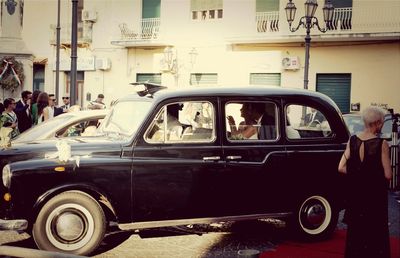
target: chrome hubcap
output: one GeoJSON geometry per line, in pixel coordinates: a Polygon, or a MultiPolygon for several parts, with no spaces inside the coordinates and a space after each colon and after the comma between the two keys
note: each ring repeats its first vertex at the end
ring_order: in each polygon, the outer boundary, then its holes
{"type": "Polygon", "coordinates": [[[318,234],[324,231],[328,227],[330,222],[332,218],[332,210],[330,205],[328,201],[324,197],[320,196],[313,196],[304,201],[299,212],[299,219],[300,225],[304,231],[310,234],[318,234]]]}
{"type": "Polygon", "coordinates": [[[306,219],[312,226],[316,227],[320,226],[323,222],[325,218],[326,214],[324,207],[320,204],[318,203],[308,207],[308,208],[306,212],[306,219]]]}
{"type": "Polygon", "coordinates": [[[94,235],[95,230],[94,219],[88,210],[84,207],[80,205],[72,203],[64,204],[54,209],[49,215],[46,222],[46,234],[50,242],[58,249],[68,251],[76,250],[86,245],[94,235]]]}
{"type": "Polygon", "coordinates": [[[71,212],[67,212],[62,214],[56,219],[56,224],[55,226],[57,234],[59,237],[66,241],[74,241],[80,238],[84,232],[85,226],[84,219],[83,221],[82,217],[75,213],[71,212]]]}

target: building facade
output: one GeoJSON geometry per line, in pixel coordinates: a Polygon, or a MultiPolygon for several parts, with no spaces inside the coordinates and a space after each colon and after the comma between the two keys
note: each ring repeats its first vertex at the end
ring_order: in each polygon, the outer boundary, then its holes
{"type": "MultiPolygon", "coordinates": [[[[107,103],[134,90],[129,83],[136,81],[149,81],[179,88],[201,85],[213,85],[218,88],[227,85],[248,85],[252,87],[263,84],[285,87],[303,88],[305,51],[304,44],[305,29],[301,28],[296,32],[291,32],[285,14],[286,0],[78,0],[78,46],[77,103],[84,106],[102,92],[107,103]]],[[[329,30],[324,34],[315,29],[311,30],[311,38],[309,77],[309,90],[319,91],[333,98],[343,112],[350,112],[352,107],[356,110],[372,104],[400,111],[400,100],[396,92],[400,85],[400,0],[332,0],[335,10],[333,21],[328,25],[329,30]]],[[[26,69],[23,89],[38,89],[55,93],[56,41],[57,1],[43,0],[2,0],[2,9],[7,9],[6,2],[14,2],[23,6],[23,21],[21,29],[21,38],[26,47],[26,69]]],[[[72,0],[60,0],[61,37],[59,95],[69,95],[69,74],[70,69],[72,0]]],[[[305,0],[293,0],[297,7],[295,25],[304,12],[303,7],[305,0]]],[[[324,1],[320,0],[316,14],[321,27],[325,27],[322,15],[324,1]]],[[[1,33],[2,39],[5,30],[3,21],[1,33]]],[[[18,95],[17,91],[5,94],[18,95]]]]}

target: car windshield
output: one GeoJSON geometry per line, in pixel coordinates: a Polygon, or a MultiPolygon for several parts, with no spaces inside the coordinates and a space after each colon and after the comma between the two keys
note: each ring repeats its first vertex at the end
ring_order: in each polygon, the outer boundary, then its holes
{"type": "Polygon", "coordinates": [[[98,132],[101,134],[113,135],[113,134],[125,136],[129,136],[133,135],[141,124],[143,120],[146,116],[150,109],[152,102],[150,101],[142,101],[138,100],[136,101],[121,101],[115,104],[109,114],[99,128],[98,132]]]}
{"type": "Polygon", "coordinates": [[[44,136],[47,136],[47,133],[53,129],[58,127],[60,125],[66,124],[66,123],[75,116],[72,115],[64,114],[55,117],[35,126],[26,131],[22,133],[14,139],[13,138],[13,143],[27,142],[31,142],[31,141],[43,139],[44,136]]]}

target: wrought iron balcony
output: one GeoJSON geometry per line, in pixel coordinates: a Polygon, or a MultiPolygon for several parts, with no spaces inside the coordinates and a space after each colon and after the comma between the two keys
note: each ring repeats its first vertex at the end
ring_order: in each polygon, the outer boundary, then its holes
{"type": "Polygon", "coordinates": [[[141,28],[138,30],[132,29],[125,23],[123,23],[119,24],[119,26],[121,34],[121,39],[124,40],[149,40],[158,39],[159,35],[160,27],[160,18],[149,18],[145,19],[142,19],[141,24],[141,28]]]}
{"type": "MultiPolygon", "coordinates": [[[[330,32],[336,34],[381,33],[400,33],[400,2],[392,1],[371,1],[367,2],[358,0],[355,0],[352,7],[342,8],[335,8],[334,11],[333,21],[327,26],[330,32]]],[[[262,35],[276,37],[284,37],[287,35],[291,34],[287,28],[286,22],[283,27],[279,25],[279,16],[284,15],[284,11],[281,7],[282,10],[274,12],[256,12],[256,23],[255,25],[257,34],[262,35]]]]}
{"type": "Polygon", "coordinates": [[[271,12],[257,12],[256,15],[257,32],[275,32],[279,31],[279,13],[278,11],[275,11],[271,12]]]}
{"type": "Polygon", "coordinates": [[[140,27],[138,29],[133,26],[126,23],[119,24],[120,36],[118,39],[111,41],[111,44],[116,45],[127,47],[146,47],[163,46],[167,45],[160,41],[160,26],[161,22],[160,18],[146,18],[141,20],[140,27]]]}

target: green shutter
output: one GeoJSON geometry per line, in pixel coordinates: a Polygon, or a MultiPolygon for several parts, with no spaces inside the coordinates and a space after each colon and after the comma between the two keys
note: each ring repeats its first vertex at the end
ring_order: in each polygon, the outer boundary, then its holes
{"type": "Polygon", "coordinates": [[[264,85],[277,86],[281,86],[281,74],[279,73],[251,73],[250,76],[250,84],[253,85],[264,85]]]}
{"type": "Polygon", "coordinates": [[[335,9],[336,8],[345,8],[352,7],[352,0],[333,0],[332,3],[335,9]]]}
{"type": "Polygon", "coordinates": [[[351,74],[317,74],[317,84],[316,91],[324,94],[328,96],[337,104],[340,109],[342,113],[346,113],[350,111],[350,103],[351,81],[351,74]]]}
{"type": "Polygon", "coordinates": [[[160,10],[161,0],[142,0],[142,18],[159,18],[160,16],[160,10]]]}
{"type": "Polygon", "coordinates": [[[218,75],[215,73],[193,73],[195,74],[191,74],[190,80],[190,84],[193,85],[197,86],[200,85],[216,85],[218,82],[218,75]]]}
{"type": "Polygon", "coordinates": [[[279,11],[279,0],[257,0],[256,3],[256,12],[266,12],[275,11],[279,11]]]}
{"type": "Polygon", "coordinates": [[[161,84],[161,73],[154,73],[156,74],[150,73],[145,73],[141,74],[137,74],[136,77],[136,81],[139,82],[148,82],[157,84],[161,84]]]}
{"type": "Polygon", "coordinates": [[[191,0],[191,11],[195,11],[212,10],[223,9],[223,0],[191,0]]]}

